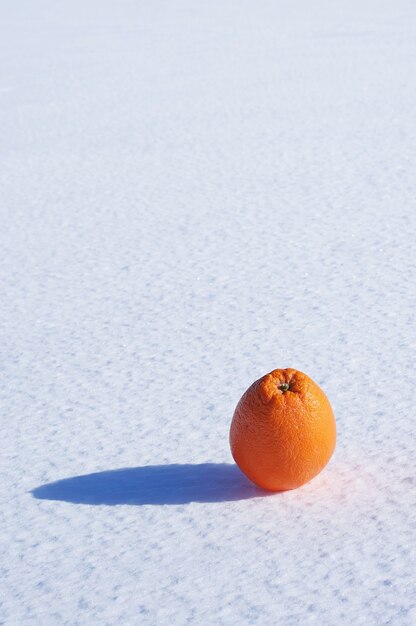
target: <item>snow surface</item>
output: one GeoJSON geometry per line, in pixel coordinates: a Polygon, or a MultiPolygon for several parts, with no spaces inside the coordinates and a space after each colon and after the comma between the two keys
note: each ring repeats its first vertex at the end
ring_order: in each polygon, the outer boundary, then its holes
{"type": "Polygon", "coordinates": [[[289,0],[60,0],[19,0],[0,3],[1,213],[1,558],[0,623],[10,625],[306,625],[412,625],[416,624],[415,563],[414,321],[416,6],[413,0],[289,0]],[[333,404],[339,431],[336,453],[325,471],[302,489],[268,496],[251,485],[233,464],[228,445],[228,428],[236,402],[250,382],[277,366],[303,369],[323,387],[333,404]]]}

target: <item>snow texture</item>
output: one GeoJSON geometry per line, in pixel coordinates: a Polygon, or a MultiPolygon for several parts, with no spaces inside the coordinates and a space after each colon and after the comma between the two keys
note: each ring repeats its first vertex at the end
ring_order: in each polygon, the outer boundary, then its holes
{"type": "Polygon", "coordinates": [[[413,0],[314,0],[88,0],[3,0],[0,5],[1,209],[0,253],[1,379],[1,555],[0,623],[10,625],[295,625],[414,626],[416,618],[414,579],[415,513],[414,386],[415,182],[416,6],[413,0]],[[332,403],[338,424],[338,445],[331,463],[316,479],[298,490],[270,496],[254,488],[233,464],[228,445],[228,428],[237,400],[253,380],[275,367],[296,367],[321,384],[332,403]]]}

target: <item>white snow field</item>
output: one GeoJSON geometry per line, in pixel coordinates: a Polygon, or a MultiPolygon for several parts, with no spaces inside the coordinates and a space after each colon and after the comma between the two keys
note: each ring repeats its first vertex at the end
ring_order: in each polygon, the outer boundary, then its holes
{"type": "Polygon", "coordinates": [[[112,625],[176,626],[415,625],[415,337],[416,5],[414,0],[205,0],[3,0],[0,5],[0,146],[1,488],[0,623],[13,626],[112,625]],[[338,446],[328,467],[310,483],[294,491],[270,495],[256,489],[235,467],[228,446],[228,429],[237,400],[252,381],[276,367],[296,367],[321,384],[333,406],[338,426],[338,446]]]}

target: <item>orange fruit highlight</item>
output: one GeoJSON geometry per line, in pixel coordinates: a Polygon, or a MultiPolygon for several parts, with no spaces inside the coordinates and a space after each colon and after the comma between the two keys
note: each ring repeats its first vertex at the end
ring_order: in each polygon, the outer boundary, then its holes
{"type": "Polygon", "coordinates": [[[334,450],[336,441],[336,427],[334,415],[330,403],[322,389],[305,374],[295,369],[288,368],[274,370],[253,383],[242,396],[235,410],[230,429],[230,446],[234,460],[245,475],[261,488],[272,491],[281,491],[294,489],[309,481],[323,469],[330,459],[334,450]]]}

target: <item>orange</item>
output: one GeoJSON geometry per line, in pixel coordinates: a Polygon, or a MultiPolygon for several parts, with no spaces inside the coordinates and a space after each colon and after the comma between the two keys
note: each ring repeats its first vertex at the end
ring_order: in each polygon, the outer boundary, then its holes
{"type": "Polygon", "coordinates": [[[334,450],[336,441],[336,428],[334,415],[330,403],[322,389],[305,374],[295,369],[288,368],[274,370],[253,383],[242,396],[235,410],[230,429],[230,448],[235,461],[244,474],[261,488],[272,491],[282,491],[296,488],[311,480],[323,469],[330,459],[334,450]]]}

